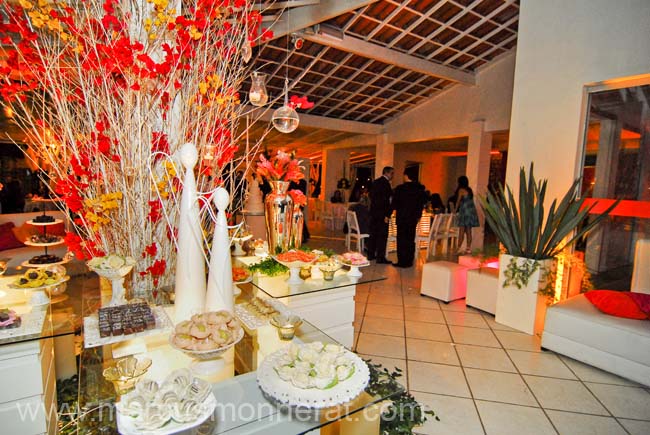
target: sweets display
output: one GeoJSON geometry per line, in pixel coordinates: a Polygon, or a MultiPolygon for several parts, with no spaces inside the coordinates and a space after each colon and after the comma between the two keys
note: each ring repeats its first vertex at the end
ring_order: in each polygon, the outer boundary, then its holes
{"type": "Polygon", "coordinates": [[[216,350],[230,345],[242,337],[242,328],[238,320],[229,312],[225,310],[220,311],[197,314],[192,316],[191,320],[183,321],[176,325],[174,333],[170,339],[171,343],[176,347],[180,349],[194,351],[205,351],[216,350]]]}
{"type": "Polygon", "coordinates": [[[365,256],[358,252],[346,252],[341,255],[342,259],[345,264],[356,266],[360,266],[367,265],[368,261],[365,256]]]}
{"type": "Polygon", "coordinates": [[[254,313],[264,316],[271,317],[279,312],[275,309],[264,300],[257,297],[254,297],[248,302],[240,305],[245,308],[254,313]]]}
{"type": "Polygon", "coordinates": [[[125,266],[135,264],[135,260],[130,257],[126,257],[114,254],[102,257],[95,257],[88,261],[87,264],[90,268],[100,270],[110,270],[119,269],[125,266]]]}
{"type": "Polygon", "coordinates": [[[240,267],[232,267],[232,277],[234,282],[236,283],[240,283],[245,281],[250,277],[250,273],[247,269],[240,267]]]}
{"type": "Polygon", "coordinates": [[[45,244],[58,243],[62,241],[64,239],[60,236],[56,235],[40,234],[35,234],[37,235],[32,235],[28,240],[32,243],[45,244]]]}
{"type": "MultiPolygon", "coordinates": [[[[190,371],[186,369],[181,369],[173,372],[161,383],[147,379],[142,380],[136,385],[135,390],[122,398],[118,405],[118,412],[130,419],[123,422],[133,426],[138,431],[150,431],[180,423],[192,423],[208,417],[215,408],[216,403],[210,384],[204,380],[193,377],[190,371]]],[[[171,432],[165,433],[174,433],[190,426],[170,428],[171,432]]]]}
{"type": "Polygon", "coordinates": [[[309,263],[313,262],[318,257],[316,254],[309,252],[297,250],[292,250],[275,256],[275,259],[284,263],[295,263],[293,262],[309,263]]]}
{"type": "Polygon", "coordinates": [[[281,379],[300,389],[309,389],[314,388],[323,390],[329,389],[350,378],[355,373],[355,362],[348,356],[348,352],[342,346],[334,344],[324,344],[320,342],[313,342],[308,344],[298,345],[292,343],[281,357],[273,365],[274,370],[281,379]]]}
{"type": "Polygon", "coordinates": [[[48,254],[42,254],[44,255],[40,255],[32,257],[29,261],[30,264],[47,264],[58,263],[63,261],[62,258],[54,255],[48,254]]]}
{"type": "Polygon", "coordinates": [[[33,222],[40,223],[51,223],[55,222],[55,218],[53,216],[45,215],[44,214],[38,216],[33,219],[33,222]]]}
{"type": "Polygon", "coordinates": [[[65,276],[66,272],[64,268],[53,268],[51,269],[31,269],[27,271],[13,283],[14,286],[20,288],[36,288],[59,283],[65,276]]]}
{"type": "Polygon", "coordinates": [[[21,318],[17,315],[15,311],[6,308],[4,309],[0,309],[0,329],[8,329],[17,328],[21,326],[21,318]]]}
{"type": "Polygon", "coordinates": [[[157,326],[154,315],[148,304],[144,303],[125,304],[124,305],[100,308],[98,314],[98,326],[100,337],[127,335],[153,329],[157,326]]]}

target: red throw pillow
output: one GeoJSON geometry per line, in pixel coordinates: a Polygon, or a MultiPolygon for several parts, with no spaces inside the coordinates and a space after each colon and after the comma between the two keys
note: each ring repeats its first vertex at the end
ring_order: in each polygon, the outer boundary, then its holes
{"type": "Polygon", "coordinates": [[[646,319],[649,317],[639,307],[630,296],[630,292],[626,292],[607,290],[593,290],[585,293],[585,297],[601,311],[607,314],[619,317],[634,319],[646,319]]]}
{"type": "Polygon", "coordinates": [[[0,251],[23,247],[25,245],[17,239],[12,229],[15,225],[11,222],[9,222],[4,224],[0,225],[0,251]]]}

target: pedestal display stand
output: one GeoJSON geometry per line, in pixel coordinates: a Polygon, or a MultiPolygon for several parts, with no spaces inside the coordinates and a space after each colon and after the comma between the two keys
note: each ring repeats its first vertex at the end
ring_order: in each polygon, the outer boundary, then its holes
{"type": "Polygon", "coordinates": [[[34,257],[27,261],[22,263],[23,266],[28,267],[34,267],[38,268],[56,264],[62,264],[66,262],[63,258],[56,257],[48,253],[48,248],[54,246],[58,246],[64,243],[63,237],[58,236],[50,240],[47,231],[49,226],[63,223],[63,220],[54,218],[47,215],[45,210],[42,215],[34,219],[27,221],[28,224],[41,228],[42,232],[34,242],[31,237],[25,240],[24,244],[28,246],[44,247],[44,255],[34,257]]]}

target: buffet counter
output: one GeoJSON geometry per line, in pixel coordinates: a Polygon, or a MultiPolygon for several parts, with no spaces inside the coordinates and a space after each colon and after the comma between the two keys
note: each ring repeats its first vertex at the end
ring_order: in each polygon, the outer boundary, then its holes
{"type": "Polygon", "coordinates": [[[0,375],[0,425],[3,433],[31,435],[56,433],[57,419],[56,384],[57,374],[61,377],[70,376],[76,372],[74,344],[74,334],[79,326],[76,308],[66,294],[57,295],[36,304],[31,289],[22,289],[12,288],[19,274],[11,274],[0,277],[0,309],[4,310],[0,323],[0,375]],[[55,362],[55,348],[63,355],[55,362]]]}
{"type": "MultiPolygon", "coordinates": [[[[338,405],[318,409],[307,406],[288,406],[265,393],[260,389],[259,370],[266,358],[291,345],[309,343],[338,344],[337,340],[317,327],[306,317],[296,331],[292,340],[281,340],[277,329],[267,322],[252,327],[243,321],[244,338],[214,361],[210,361],[211,367],[202,374],[204,362],[197,361],[171,346],[168,332],[113,344],[83,349],[80,359],[79,382],[79,404],[81,416],[78,434],[117,434],[116,411],[115,403],[121,401],[112,385],[102,375],[103,370],[115,364],[117,358],[131,354],[139,359],[150,358],[152,363],[145,377],[160,382],[178,368],[191,368],[193,375],[209,382],[216,401],[216,408],[206,421],[190,430],[179,432],[185,434],[223,434],[234,435],[253,434],[278,435],[307,434],[346,435],[379,433],[379,403],[402,391],[390,391],[381,396],[372,396],[363,391],[351,400],[338,405]]],[[[308,299],[324,292],[310,287],[308,281],[303,291],[282,289],[282,277],[278,277],[275,289],[271,290],[265,278],[255,279],[253,283],[240,285],[241,293],[235,300],[236,306],[245,305],[264,292],[259,286],[273,292],[281,302],[308,299]]],[[[355,284],[341,275],[339,282],[326,290],[342,290],[355,284]]],[[[96,292],[94,301],[84,301],[83,307],[95,307],[101,296],[96,292]]],[[[173,316],[173,306],[165,306],[167,313],[173,316]]],[[[288,306],[295,313],[290,302],[288,306]]],[[[162,434],[167,432],[153,431],[162,434]]]]}

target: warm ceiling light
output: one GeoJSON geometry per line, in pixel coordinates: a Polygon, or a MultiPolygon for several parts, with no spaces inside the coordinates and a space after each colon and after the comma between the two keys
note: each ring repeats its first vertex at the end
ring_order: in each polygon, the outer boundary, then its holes
{"type": "Polygon", "coordinates": [[[14,115],[14,113],[11,107],[5,105],[4,108],[4,114],[7,119],[12,119],[14,115]]]}

